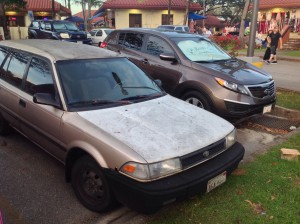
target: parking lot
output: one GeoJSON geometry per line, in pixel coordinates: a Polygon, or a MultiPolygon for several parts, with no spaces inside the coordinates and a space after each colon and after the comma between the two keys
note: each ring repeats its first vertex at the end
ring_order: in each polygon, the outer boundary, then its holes
{"type": "MultiPolygon", "coordinates": [[[[2,172],[0,176],[0,208],[4,217],[4,224],[36,224],[45,223],[49,224],[53,223],[72,224],[83,223],[87,224],[92,223],[143,223],[144,216],[130,210],[121,206],[108,213],[100,214],[91,212],[82,206],[77,200],[70,185],[64,181],[64,166],[58,162],[46,153],[19,134],[15,132],[8,136],[0,137],[0,168],[2,172]]],[[[243,124],[238,126],[238,140],[246,147],[246,152],[244,161],[249,161],[253,159],[256,154],[262,152],[271,145],[275,144],[285,138],[286,135],[278,134],[272,134],[247,128],[243,124]]]]}

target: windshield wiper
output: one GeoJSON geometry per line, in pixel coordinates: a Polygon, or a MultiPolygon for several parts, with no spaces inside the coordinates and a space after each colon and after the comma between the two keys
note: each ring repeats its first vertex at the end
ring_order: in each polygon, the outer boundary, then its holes
{"type": "Polygon", "coordinates": [[[164,95],[163,93],[155,93],[157,94],[142,95],[138,95],[125,98],[121,99],[124,100],[138,100],[148,98],[153,98],[158,97],[164,95]]]}
{"type": "Polygon", "coordinates": [[[208,60],[203,61],[205,60],[200,60],[198,61],[194,61],[192,62],[201,63],[212,63],[214,61],[208,60]]]}
{"type": "Polygon", "coordinates": [[[69,106],[73,106],[88,105],[99,105],[112,104],[116,103],[121,104],[129,104],[133,103],[127,100],[84,100],[82,101],[77,101],[68,103],[69,106]]]}

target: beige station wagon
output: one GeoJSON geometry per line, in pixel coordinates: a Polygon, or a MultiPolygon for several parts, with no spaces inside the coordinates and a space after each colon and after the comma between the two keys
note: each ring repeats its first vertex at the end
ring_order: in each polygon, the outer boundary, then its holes
{"type": "Polygon", "coordinates": [[[208,192],[226,181],[227,176],[237,167],[244,154],[244,147],[236,141],[236,132],[234,126],[225,120],[209,112],[191,105],[167,94],[159,88],[159,82],[151,79],[139,68],[125,57],[107,50],[85,45],[51,40],[23,40],[21,41],[1,41],[0,49],[0,134],[8,134],[12,127],[17,130],[65,165],[65,176],[67,181],[71,183],[77,197],[84,206],[93,211],[100,212],[110,209],[118,201],[131,208],[140,212],[151,213],[168,203],[200,193],[208,192]]]}

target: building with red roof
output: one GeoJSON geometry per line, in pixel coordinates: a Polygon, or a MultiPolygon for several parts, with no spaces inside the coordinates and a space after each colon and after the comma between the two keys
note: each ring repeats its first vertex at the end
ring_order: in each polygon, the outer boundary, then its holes
{"type": "MultiPolygon", "coordinates": [[[[163,24],[167,24],[168,6],[169,0],[108,0],[94,13],[94,16],[98,14],[104,16],[108,26],[117,28],[136,27],[153,28],[163,24]]],[[[186,16],[187,0],[172,0],[170,8],[170,18],[171,24],[178,25],[183,25],[186,16]]],[[[198,11],[202,9],[201,5],[197,3],[189,3],[189,11],[198,11]]]]}

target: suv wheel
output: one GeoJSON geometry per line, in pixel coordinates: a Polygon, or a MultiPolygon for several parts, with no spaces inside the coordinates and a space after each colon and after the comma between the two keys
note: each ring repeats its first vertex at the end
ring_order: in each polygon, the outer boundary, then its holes
{"type": "Polygon", "coordinates": [[[96,162],[96,161],[89,156],[84,156],[77,161],[74,166],[72,170],[72,186],[79,201],[87,208],[93,211],[98,212],[102,212],[108,210],[112,207],[114,203],[114,199],[111,190],[107,181],[105,177],[102,172],[101,168],[96,162]]]}
{"type": "Polygon", "coordinates": [[[3,135],[9,134],[11,130],[11,128],[8,122],[4,119],[2,115],[0,113],[0,134],[3,135]]]}
{"type": "Polygon", "coordinates": [[[184,94],[181,99],[187,102],[196,106],[204,109],[208,111],[211,111],[211,107],[208,102],[207,98],[202,95],[202,94],[197,91],[192,91],[184,94]]]}

